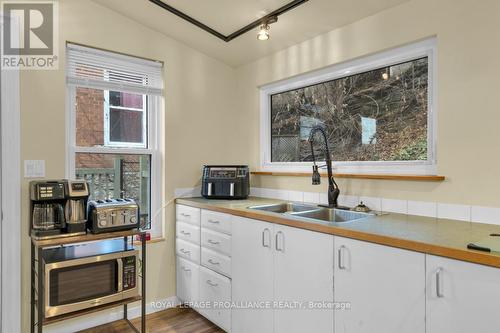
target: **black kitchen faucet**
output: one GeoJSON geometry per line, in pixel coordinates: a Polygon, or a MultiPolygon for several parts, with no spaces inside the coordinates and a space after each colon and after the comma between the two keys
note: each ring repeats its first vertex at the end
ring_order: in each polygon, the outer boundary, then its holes
{"type": "Polygon", "coordinates": [[[324,151],[328,176],[328,205],[325,207],[334,208],[338,208],[338,198],[340,191],[338,186],[333,177],[332,167],[332,163],[329,149],[328,144],[327,136],[325,130],[322,126],[318,125],[312,128],[310,132],[309,139],[313,161],[312,185],[319,185],[321,182],[321,178],[316,164],[316,160],[314,152],[314,136],[318,131],[322,134],[324,141],[324,151]]]}

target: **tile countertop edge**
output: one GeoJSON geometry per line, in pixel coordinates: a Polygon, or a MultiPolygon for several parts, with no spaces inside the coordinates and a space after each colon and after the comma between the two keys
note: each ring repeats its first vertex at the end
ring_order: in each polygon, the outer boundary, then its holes
{"type": "MultiPolygon", "coordinates": [[[[175,203],[189,206],[229,214],[246,218],[254,219],[298,228],[313,231],[379,244],[443,257],[500,268],[500,254],[469,250],[466,247],[462,248],[447,246],[414,240],[349,229],[330,225],[315,223],[305,222],[295,219],[288,218],[284,215],[264,213],[260,211],[250,211],[247,209],[232,207],[224,207],[220,205],[221,201],[207,202],[200,202],[200,198],[177,198],[175,203]]],[[[285,202],[283,200],[259,198],[261,202],[285,202]]],[[[234,201],[233,203],[242,203],[234,201]]]]}

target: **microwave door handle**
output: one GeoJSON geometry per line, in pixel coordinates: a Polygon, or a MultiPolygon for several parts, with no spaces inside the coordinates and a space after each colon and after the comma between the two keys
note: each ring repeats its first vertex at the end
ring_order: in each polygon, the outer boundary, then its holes
{"type": "Polygon", "coordinates": [[[117,289],[118,292],[122,292],[123,290],[123,260],[124,259],[121,258],[117,259],[118,271],[118,284],[117,289]]]}

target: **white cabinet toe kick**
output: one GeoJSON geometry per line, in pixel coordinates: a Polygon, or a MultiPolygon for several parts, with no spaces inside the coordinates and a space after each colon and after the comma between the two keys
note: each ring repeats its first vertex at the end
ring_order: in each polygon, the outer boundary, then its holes
{"type": "Polygon", "coordinates": [[[489,332],[495,327],[500,327],[500,269],[322,233],[177,204],[176,218],[177,297],[228,333],[300,333],[313,331],[317,333],[370,333],[374,332],[395,333],[454,333],[489,332]]]}

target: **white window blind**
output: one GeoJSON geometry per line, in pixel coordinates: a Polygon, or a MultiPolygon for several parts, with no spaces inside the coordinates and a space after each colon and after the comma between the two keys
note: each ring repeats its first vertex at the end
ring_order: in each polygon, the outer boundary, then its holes
{"type": "Polygon", "coordinates": [[[68,43],[67,46],[67,84],[69,85],[107,90],[120,91],[159,96],[163,96],[162,63],[111,52],[96,49],[68,43]]]}

